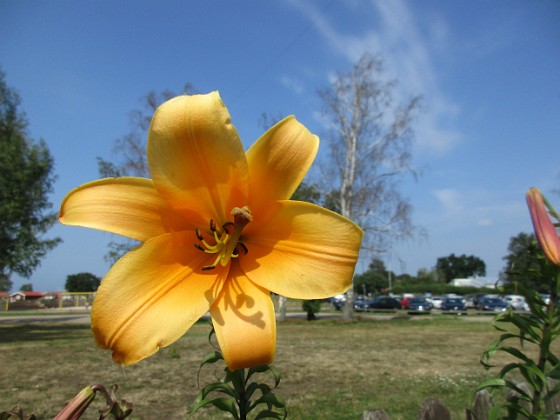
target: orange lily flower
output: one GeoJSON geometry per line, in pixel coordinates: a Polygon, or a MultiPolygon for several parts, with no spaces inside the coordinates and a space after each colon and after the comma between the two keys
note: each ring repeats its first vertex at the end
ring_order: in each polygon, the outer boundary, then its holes
{"type": "Polygon", "coordinates": [[[536,188],[531,188],[527,193],[526,197],[535,233],[538,241],[547,259],[556,265],[560,265],[560,238],[558,232],[551,219],[545,205],[544,199],[540,191],[536,188]]]}
{"type": "Polygon", "coordinates": [[[64,224],[81,226],[113,232],[138,240],[142,243],[122,257],[110,270],[101,283],[92,308],[92,329],[98,345],[112,350],[114,362],[125,364],[138,362],[177,340],[202,316],[209,311],[225,361],[231,370],[269,363],[274,359],[276,335],[275,314],[270,292],[297,299],[319,299],[345,292],[350,286],[362,239],[363,231],[348,219],[313,204],[289,200],[307,172],[317,153],[319,140],[293,117],[288,117],[271,128],[244,153],[242,144],[218,92],[206,95],[180,96],[165,103],[156,110],[149,130],[147,153],[152,179],[130,177],[103,179],[86,184],[70,192],[61,205],[59,220],[64,224]]]}

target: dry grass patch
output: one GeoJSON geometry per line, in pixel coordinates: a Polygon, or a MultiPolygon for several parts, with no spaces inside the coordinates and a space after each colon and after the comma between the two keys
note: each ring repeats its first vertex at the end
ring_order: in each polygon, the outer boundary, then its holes
{"type": "MultiPolygon", "coordinates": [[[[358,419],[364,409],[383,408],[395,419],[414,419],[420,403],[427,397],[442,397],[457,418],[461,417],[476,385],[489,374],[479,364],[480,355],[496,335],[489,322],[475,322],[451,317],[435,318],[417,321],[399,320],[345,322],[334,320],[321,320],[313,322],[291,320],[278,326],[278,346],[275,364],[283,376],[278,393],[287,400],[291,419],[331,418],[342,419],[358,419]]],[[[41,418],[52,418],[65,402],[86,385],[101,383],[107,386],[117,383],[120,387],[119,396],[135,404],[134,419],[184,419],[197,393],[196,377],[201,359],[211,350],[207,340],[209,326],[205,321],[195,325],[181,340],[139,364],[123,368],[112,363],[109,352],[96,348],[88,325],[39,322],[35,323],[3,322],[0,326],[0,349],[2,372],[0,376],[0,409],[7,409],[18,403],[28,412],[34,411],[41,418]]],[[[206,367],[201,382],[205,384],[222,376],[221,368],[206,367]]],[[[222,418],[213,410],[201,410],[193,419],[222,418]]],[[[96,418],[94,409],[90,409],[88,418],[96,418]]]]}

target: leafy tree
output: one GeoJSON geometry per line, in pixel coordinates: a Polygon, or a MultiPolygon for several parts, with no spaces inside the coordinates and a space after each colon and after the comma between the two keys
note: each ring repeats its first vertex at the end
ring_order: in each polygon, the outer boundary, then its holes
{"type": "MultiPolygon", "coordinates": [[[[365,231],[364,246],[371,251],[383,251],[392,240],[411,236],[414,232],[411,217],[411,205],[399,192],[399,183],[406,174],[418,175],[412,168],[411,143],[413,137],[412,120],[420,105],[421,99],[418,95],[395,107],[392,98],[397,81],[385,81],[383,74],[383,64],[381,60],[364,55],[349,73],[339,73],[328,87],[318,92],[323,104],[323,116],[331,127],[326,136],[330,144],[330,153],[325,177],[329,185],[328,205],[356,223],[365,231]]],[[[349,302],[345,307],[344,317],[350,319],[353,308],[349,302]]]]}
{"type": "Polygon", "coordinates": [[[354,293],[371,294],[377,293],[389,287],[390,278],[395,275],[387,270],[383,261],[379,259],[374,258],[369,265],[368,270],[356,276],[354,280],[354,293]]]}
{"type": "Polygon", "coordinates": [[[26,284],[22,284],[21,288],[20,286],[20,291],[23,292],[29,292],[33,291],[33,285],[30,283],[24,283],[26,284]]]}
{"type": "Polygon", "coordinates": [[[436,268],[437,271],[441,272],[446,282],[448,283],[457,278],[466,278],[474,276],[486,276],[486,266],[483,260],[473,255],[468,256],[464,254],[459,256],[457,256],[453,253],[446,257],[441,257],[437,259],[436,268]]]}
{"type": "Polygon", "coordinates": [[[539,256],[541,252],[539,248],[534,234],[522,233],[510,238],[508,246],[508,254],[503,258],[506,262],[502,275],[506,288],[514,293],[518,293],[525,288],[544,292],[547,290],[548,286],[540,272],[540,265],[539,256]]]}
{"type": "Polygon", "coordinates": [[[10,277],[13,272],[28,278],[40,263],[42,258],[62,240],[58,238],[46,239],[42,237],[56,221],[56,213],[47,211],[53,206],[48,200],[48,194],[52,191],[55,178],[53,174],[54,162],[45,142],[41,140],[37,142],[30,139],[26,131],[28,123],[23,112],[19,110],[20,98],[17,92],[5,84],[4,73],[0,70],[0,243],[0,291],[10,291],[12,284],[10,277]]]}
{"type": "Polygon", "coordinates": [[[95,292],[100,285],[101,279],[93,274],[86,272],[76,274],[68,275],[66,280],[65,287],[66,291],[71,292],[95,292]]]}
{"type": "Polygon", "coordinates": [[[445,276],[441,272],[436,269],[429,270],[426,268],[420,268],[417,272],[416,278],[417,282],[424,283],[432,283],[445,282],[445,276]]]}

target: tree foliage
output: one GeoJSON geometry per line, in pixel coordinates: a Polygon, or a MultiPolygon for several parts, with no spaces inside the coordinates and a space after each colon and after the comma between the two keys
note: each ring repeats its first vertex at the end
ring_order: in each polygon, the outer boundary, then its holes
{"type": "Polygon", "coordinates": [[[31,292],[33,291],[33,287],[32,283],[26,283],[21,285],[20,290],[22,292],[31,292]]]}
{"type": "Polygon", "coordinates": [[[100,285],[101,279],[93,274],[86,272],[76,274],[68,275],[66,280],[65,287],[66,291],[71,292],[95,292],[100,285]]]}
{"type": "Polygon", "coordinates": [[[395,278],[394,273],[387,270],[383,261],[377,258],[373,258],[369,265],[368,269],[364,272],[355,276],[354,283],[354,291],[359,294],[369,295],[378,293],[387,288],[390,287],[391,278],[395,278]]]}
{"type": "Polygon", "coordinates": [[[446,257],[441,257],[437,259],[436,270],[442,274],[446,282],[448,283],[457,278],[467,278],[475,276],[486,276],[486,265],[482,259],[472,255],[468,256],[464,254],[459,256],[457,256],[453,253],[446,257]]]}
{"type": "Polygon", "coordinates": [[[516,293],[519,289],[534,290],[545,292],[549,285],[544,281],[540,271],[540,258],[542,252],[538,246],[535,235],[521,232],[517,236],[511,237],[508,246],[508,254],[503,258],[506,262],[502,275],[506,289],[516,293]]]}
{"type": "Polygon", "coordinates": [[[12,285],[10,278],[13,272],[28,278],[38,265],[43,257],[60,242],[60,238],[46,239],[43,236],[56,221],[56,213],[47,211],[52,207],[47,195],[52,191],[55,178],[54,173],[54,162],[46,144],[43,140],[35,142],[30,139],[26,131],[28,123],[23,112],[19,110],[20,98],[17,92],[5,84],[4,73],[0,71],[0,243],[0,291],[9,291],[12,285]]]}

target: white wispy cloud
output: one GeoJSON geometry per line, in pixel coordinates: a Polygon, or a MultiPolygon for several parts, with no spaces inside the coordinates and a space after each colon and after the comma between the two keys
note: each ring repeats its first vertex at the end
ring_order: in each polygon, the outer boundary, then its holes
{"type": "Polygon", "coordinates": [[[431,191],[431,195],[437,200],[438,205],[430,216],[433,220],[434,217],[441,221],[449,229],[458,229],[482,227],[482,228],[492,226],[498,223],[502,223],[522,217],[527,213],[526,207],[522,201],[511,201],[501,200],[499,194],[491,190],[476,188],[461,189],[453,188],[442,188],[431,191]]]}
{"type": "Polygon", "coordinates": [[[443,213],[449,215],[456,215],[464,211],[464,206],[462,201],[461,194],[457,190],[449,188],[439,189],[434,191],[433,194],[441,205],[443,209],[443,213]]]}
{"type": "Polygon", "coordinates": [[[298,95],[302,94],[304,91],[304,86],[301,80],[288,76],[281,76],[280,81],[284,87],[285,87],[294,93],[298,95]]]}
{"type": "Polygon", "coordinates": [[[291,4],[310,20],[332,50],[353,64],[365,53],[382,56],[385,64],[387,76],[399,80],[395,98],[397,102],[404,102],[412,95],[420,94],[424,96],[426,112],[420,116],[415,127],[417,146],[423,151],[441,155],[453,148],[462,138],[460,131],[452,124],[460,111],[459,106],[442,92],[434,64],[434,55],[441,53],[445,44],[448,31],[444,21],[436,16],[430,17],[430,22],[434,22],[433,28],[430,24],[427,30],[421,31],[421,22],[406,2],[402,0],[376,0],[361,3],[359,7],[354,4],[349,6],[357,13],[365,13],[377,17],[371,27],[359,32],[344,32],[334,19],[330,19],[315,3],[303,0],[292,0],[291,4]]]}

